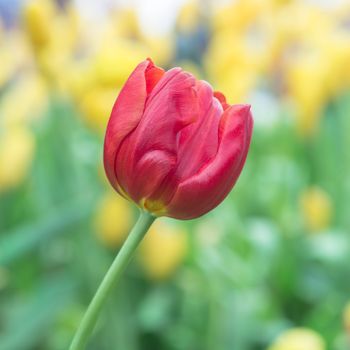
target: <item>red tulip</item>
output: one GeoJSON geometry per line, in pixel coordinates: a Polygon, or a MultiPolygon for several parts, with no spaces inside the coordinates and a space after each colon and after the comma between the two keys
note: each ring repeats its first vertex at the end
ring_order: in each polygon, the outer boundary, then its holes
{"type": "Polygon", "coordinates": [[[135,202],[140,207],[156,216],[167,216],[179,219],[191,219],[203,215],[218,205],[225,198],[236,182],[245,162],[251,138],[253,121],[249,105],[229,105],[222,93],[214,92],[207,82],[195,79],[191,74],[176,68],[165,71],[157,66],[149,59],[139,64],[128,79],[115,102],[107,128],[104,149],[104,163],[107,176],[114,188],[124,197],[135,202]]]}

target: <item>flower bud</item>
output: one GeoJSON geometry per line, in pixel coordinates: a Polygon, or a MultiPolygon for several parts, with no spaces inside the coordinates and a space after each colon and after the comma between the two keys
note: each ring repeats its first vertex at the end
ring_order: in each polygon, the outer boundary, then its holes
{"type": "Polygon", "coordinates": [[[191,219],[201,216],[219,205],[233,187],[240,174],[246,159],[251,138],[253,121],[249,105],[229,105],[223,94],[213,91],[209,84],[178,68],[167,71],[157,67],[149,59],[140,63],[124,85],[114,105],[106,132],[104,154],[104,163],[107,176],[112,185],[120,194],[136,203],[140,207],[156,216],[167,216],[179,219],[191,219]]]}

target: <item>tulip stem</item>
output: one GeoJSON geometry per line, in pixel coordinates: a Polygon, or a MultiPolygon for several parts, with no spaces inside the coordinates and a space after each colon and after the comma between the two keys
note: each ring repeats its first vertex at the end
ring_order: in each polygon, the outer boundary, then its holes
{"type": "Polygon", "coordinates": [[[146,212],[141,212],[140,217],[131,231],[108,271],[103,279],[87,309],[71,343],[69,350],[81,350],[85,349],[88,339],[93,330],[101,310],[108,296],[116,282],[119,280],[122,274],[132,257],[136,249],[155,219],[155,217],[146,212]]]}

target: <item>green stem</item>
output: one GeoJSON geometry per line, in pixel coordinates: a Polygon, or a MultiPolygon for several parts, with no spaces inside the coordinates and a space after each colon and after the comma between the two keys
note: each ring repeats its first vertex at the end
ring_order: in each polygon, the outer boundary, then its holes
{"type": "Polygon", "coordinates": [[[156,218],[146,212],[142,212],[137,222],[130,233],[115,259],[105,276],[100,285],[89,306],[88,307],[70,346],[69,350],[83,350],[96,323],[99,314],[107,298],[115,283],[120,279],[121,275],[125,269],[139,244],[155,219],[156,218]]]}

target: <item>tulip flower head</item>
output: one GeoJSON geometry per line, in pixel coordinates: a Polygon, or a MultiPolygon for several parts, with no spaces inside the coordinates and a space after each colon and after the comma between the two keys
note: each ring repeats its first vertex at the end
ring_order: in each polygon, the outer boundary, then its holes
{"type": "Polygon", "coordinates": [[[220,204],[231,190],[240,174],[246,159],[251,138],[253,121],[249,105],[229,105],[223,94],[213,91],[209,84],[178,68],[174,68],[166,71],[154,65],[151,60],[147,59],[139,64],[130,76],[121,91],[114,105],[106,132],[104,150],[104,163],[107,176],[113,187],[124,197],[135,202],[138,206],[156,216],[167,216],[179,219],[191,219],[201,216],[220,204]]]}

